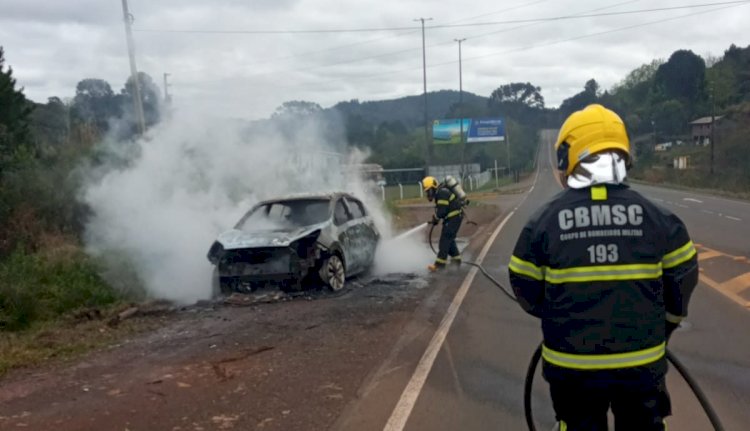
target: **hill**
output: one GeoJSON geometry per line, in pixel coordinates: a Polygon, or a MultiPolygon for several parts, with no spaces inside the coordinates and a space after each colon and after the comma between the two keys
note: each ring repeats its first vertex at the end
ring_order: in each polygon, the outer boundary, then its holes
{"type": "MultiPolygon", "coordinates": [[[[340,102],[329,109],[338,111],[348,117],[362,117],[372,124],[401,121],[408,129],[423,126],[424,110],[424,100],[423,95],[415,95],[389,100],[361,102],[357,99],[345,102],[340,102]]],[[[428,107],[428,119],[432,120],[446,117],[452,106],[459,102],[459,92],[452,90],[441,90],[427,93],[428,107]]],[[[487,106],[488,98],[467,92],[462,92],[465,105],[476,105],[487,106]]]]}

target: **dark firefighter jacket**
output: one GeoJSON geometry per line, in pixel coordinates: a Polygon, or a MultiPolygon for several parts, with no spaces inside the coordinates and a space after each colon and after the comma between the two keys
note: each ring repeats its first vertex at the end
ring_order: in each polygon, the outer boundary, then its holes
{"type": "Polygon", "coordinates": [[[544,206],[530,219],[520,235],[509,265],[510,281],[520,304],[525,311],[542,319],[544,367],[579,370],[610,370],[649,365],[652,373],[663,374],[666,370],[665,350],[667,321],[676,323],[687,314],[688,301],[698,279],[696,250],[682,221],[668,210],[657,206],[625,185],[601,185],[588,188],[565,190],[544,206]]]}
{"type": "Polygon", "coordinates": [[[448,187],[440,186],[437,190],[435,196],[436,206],[436,210],[435,214],[436,218],[446,220],[461,214],[462,212],[463,203],[448,187]]]}

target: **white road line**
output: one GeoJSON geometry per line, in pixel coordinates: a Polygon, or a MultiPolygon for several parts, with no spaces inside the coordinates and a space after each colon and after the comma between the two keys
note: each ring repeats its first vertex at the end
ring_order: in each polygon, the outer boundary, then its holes
{"type": "Polygon", "coordinates": [[[742,221],[742,219],[736,217],[730,216],[724,216],[728,219],[736,221],[742,221]]]}
{"type": "Polygon", "coordinates": [[[711,215],[716,214],[712,211],[706,210],[702,210],[702,212],[709,214],[713,214],[711,215]]]}
{"type": "Polygon", "coordinates": [[[704,202],[702,201],[697,199],[691,198],[683,198],[684,201],[693,202],[701,204],[704,202]]]}
{"type": "MultiPolygon", "coordinates": [[[[403,431],[405,426],[437,356],[445,340],[460,307],[478,271],[477,267],[472,267],[462,283],[438,328],[425,351],[383,430],[386,431],[403,431]]],[[[528,197],[529,193],[522,200],[502,221],[485,244],[475,263],[481,264],[501,231],[507,222],[528,197]]],[[[538,169],[530,192],[534,188],[539,176],[538,169]]]]}

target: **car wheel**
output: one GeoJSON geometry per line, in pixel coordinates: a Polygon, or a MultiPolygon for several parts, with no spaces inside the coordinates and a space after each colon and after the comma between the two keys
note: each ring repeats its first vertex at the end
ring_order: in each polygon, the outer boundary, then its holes
{"type": "Polygon", "coordinates": [[[333,291],[337,291],[342,290],[345,284],[346,274],[345,266],[339,255],[333,254],[326,259],[322,265],[320,273],[322,281],[333,291]]]}

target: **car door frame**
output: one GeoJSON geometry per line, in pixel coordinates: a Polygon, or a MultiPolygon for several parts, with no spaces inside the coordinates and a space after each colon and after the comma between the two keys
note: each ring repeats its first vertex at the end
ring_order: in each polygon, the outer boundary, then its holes
{"type": "MultiPolygon", "coordinates": [[[[359,253],[359,264],[360,270],[365,270],[370,266],[374,259],[378,240],[378,236],[377,231],[374,226],[374,221],[362,201],[352,196],[345,196],[345,200],[348,207],[358,206],[362,216],[352,219],[357,223],[354,227],[354,233],[358,241],[355,242],[367,248],[364,254],[359,253]]],[[[350,207],[350,214],[354,215],[350,207]]]]}
{"type": "Polygon", "coordinates": [[[337,196],[334,201],[333,223],[336,230],[337,240],[340,246],[344,259],[347,276],[352,275],[359,271],[359,266],[361,265],[357,260],[355,255],[351,251],[351,239],[353,235],[357,235],[353,228],[355,220],[343,196],[337,196]],[[347,221],[339,225],[336,220],[336,207],[340,201],[347,215],[347,221]]]}

